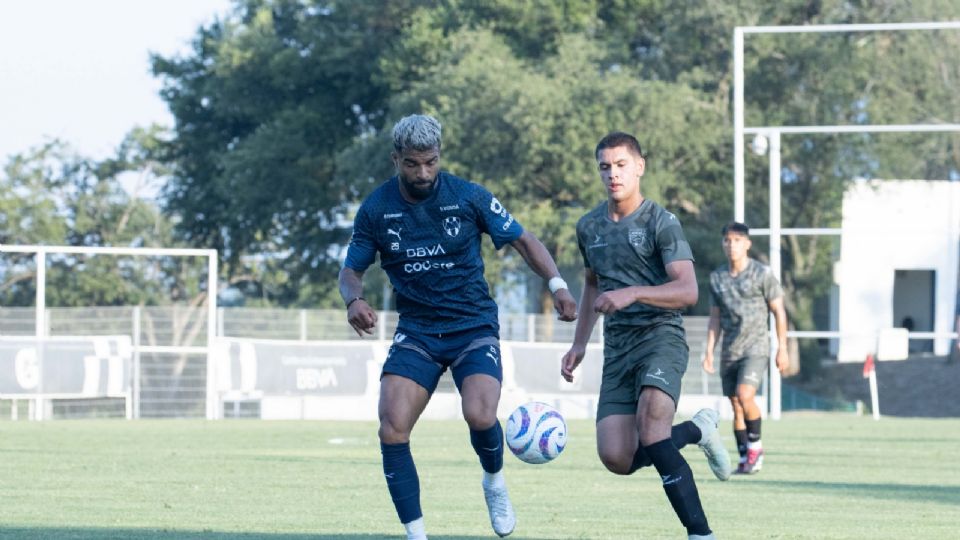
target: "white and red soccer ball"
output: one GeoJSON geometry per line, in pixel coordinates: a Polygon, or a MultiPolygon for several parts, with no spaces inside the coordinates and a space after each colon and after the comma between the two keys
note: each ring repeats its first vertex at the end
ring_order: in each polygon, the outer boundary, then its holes
{"type": "Polygon", "coordinates": [[[505,436],[507,447],[522,461],[532,464],[539,464],[546,463],[556,458],[563,450],[566,444],[567,430],[563,416],[553,407],[543,402],[531,402],[518,406],[507,420],[505,436]]]}

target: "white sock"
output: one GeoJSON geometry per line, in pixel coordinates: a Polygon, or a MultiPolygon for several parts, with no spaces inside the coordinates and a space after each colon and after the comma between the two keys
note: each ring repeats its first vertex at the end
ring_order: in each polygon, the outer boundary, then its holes
{"type": "Polygon", "coordinates": [[[422,517],[407,523],[403,524],[406,530],[407,540],[425,540],[427,539],[423,517],[422,517]]]}
{"type": "Polygon", "coordinates": [[[748,450],[761,450],[762,448],[762,442],[758,440],[759,441],[753,442],[748,442],[747,446],[748,450]]]}
{"type": "Polygon", "coordinates": [[[489,473],[484,470],[482,485],[487,488],[500,488],[505,486],[505,479],[502,470],[495,473],[489,473]]]}

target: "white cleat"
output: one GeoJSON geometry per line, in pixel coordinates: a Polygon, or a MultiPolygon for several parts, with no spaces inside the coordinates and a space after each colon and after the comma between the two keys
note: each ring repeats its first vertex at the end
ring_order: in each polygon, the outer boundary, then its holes
{"type": "Polygon", "coordinates": [[[514,511],[508,495],[506,485],[502,483],[499,487],[487,486],[484,482],[483,487],[485,500],[487,505],[492,526],[496,534],[502,538],[512,533],[515,527],[516,519],[514,511]]]}
{"type": "Polygon", "coordinates": [[[708,535],[696,535],[692,534],[688,535],[688,540],[716,540],[716,538],[712,533],[708,535]]]}
{"type": "Polygon", "coordinates": [[[709,408],[704,408],[697,412],[692,419],[701,431],[702,437],[698,444],[705,454],[712,471],[717,478],[722,481],[728,480],[731,474],[731,468],[729,455],[721,440],[718,429],[718,422],[719,416],[716,410],[709,408]]]}

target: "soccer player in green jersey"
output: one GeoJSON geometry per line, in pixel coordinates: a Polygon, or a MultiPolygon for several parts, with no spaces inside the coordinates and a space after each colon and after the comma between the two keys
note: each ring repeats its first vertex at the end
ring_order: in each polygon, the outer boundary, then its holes
{"type": "Polygon", "coordinates": [[[777,367],[783,373],[789,366],[786,341],[787,319],[780,285],[770,268],[747,256],[751,245],[748,226],[734,221],[722,229],[722,246],[728,262],[712,272],[710,276],[710,286],[712,302],[703,367],[708,373],[714,373],[714,350],[718,337],[722,334],[720,373],[724,395],[730,399],[734,413],[734,433],[740,456],[737,474],[750,474],[759,472],[763,464],[763,449],[761,441],[761,410],[754,398],[769,364],[770,349],[768,314],[774,314],[778,345],[776,356],[777,367]]]}
{"type": "Polygon", "coordinates": [[[608,199],[582,217],[577,224],[577,238],[585,268],[585,280],[573,344],[562,360],[561,375],[568,381],[573,381],[573,373],[583,359],[588,339],[601,312],[604,316],[604,360],[597,412],[597,450],[602,463],[613,473],[626,475],[652,463],[661,477],[663,488],[690,539],[714,539],[705,516],[691,469],[678,449],[695,442],[704,450],[713,473],[723,481],[730,476],[729,457],[718,435],[716,410],[702,409],[689,421],[672,426],[689,355],[680,310],[697,302],[698,292],[691,249],[675,216],[641,194],[640,181],[646,166],[640,143],[632,135],[616,132],[603,137],[594,152],[608,199]]]}

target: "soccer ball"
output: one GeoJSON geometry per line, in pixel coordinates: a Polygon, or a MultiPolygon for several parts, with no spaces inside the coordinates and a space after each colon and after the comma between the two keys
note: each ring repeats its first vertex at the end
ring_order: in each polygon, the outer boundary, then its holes
{"type": "Polygon", "coordinates": [[[557,457],[563,450],[566,444],[567,433],[565,421],[560,413],[550,405],[540,402],[529,402],[518,407],[508,418],[505,436],[507,445],[515,456],[526,463],[535,464],[547,463],[557,457]]]}

